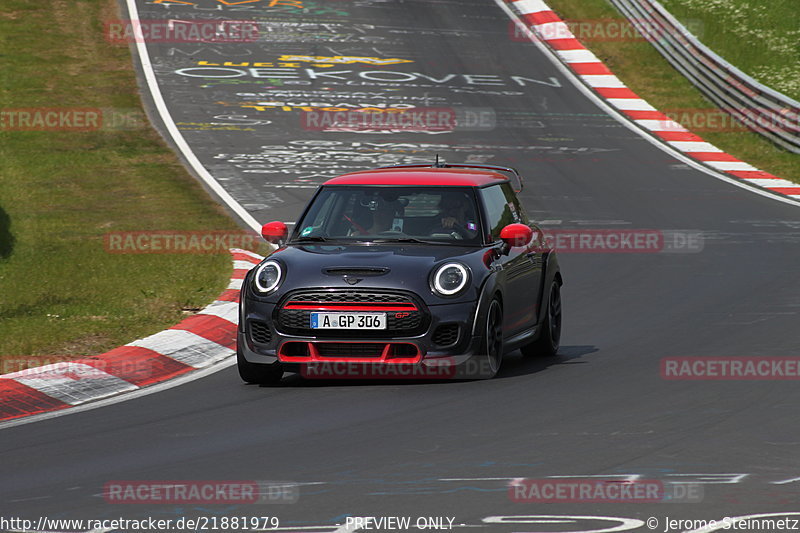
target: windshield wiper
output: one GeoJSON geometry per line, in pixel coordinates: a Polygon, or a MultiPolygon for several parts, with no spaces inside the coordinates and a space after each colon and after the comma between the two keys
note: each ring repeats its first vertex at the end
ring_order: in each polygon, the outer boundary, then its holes
{"type": "Polygon", "coordinates": [[[327,242],[329,239],[325,237],[319,236],[302,236],[292,240],[292,242],[327,242]]]}
{"type": "Polygon", "coordinates": [[[434,244],[442,244],[442,241],[431,240],[427,240],[410,237],[399,237],[397,238],[380,238],[370,239],[369,243],[370,242],[391,243],[411,243],[434,244]]]}

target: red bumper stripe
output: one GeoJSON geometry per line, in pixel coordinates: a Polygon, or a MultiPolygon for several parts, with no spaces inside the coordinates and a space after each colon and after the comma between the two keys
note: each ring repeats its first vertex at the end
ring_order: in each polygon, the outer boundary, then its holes
{"type": "Polygon", "coordinates": [[[289,301],[283,308],[296,310],[333,311],[415,311],[418,309],[412,304],[387,304],[379,305],[355,302],[350,303],[308,302],[293,302],[289,301]]]}

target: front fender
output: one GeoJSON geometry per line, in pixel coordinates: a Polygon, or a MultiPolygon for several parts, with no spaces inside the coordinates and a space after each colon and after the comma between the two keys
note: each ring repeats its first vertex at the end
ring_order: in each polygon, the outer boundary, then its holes
{"type": "MultiPolygon", "coordinates": [[[[499,281],[499,276],[498,272],[492,272],[485,279],[480,292],[472,328],[472,336],[480,335],[480,324],[484,323],[486,311],[491,300],[498,291],[499,281]]],[[[502,291],[500,291],[501,297],[502,300],[502,291]]]]}
{"type": "Polygon", "coordinates": [[[563,280],[560,272],[560,268],[556,252],[553,251],[543,254],[543,263],[544,275],[542,276],[543,282],[542,290],[540,291],[539,314],[539,318],[538,325],[541,326],[547,316],[549,308],[550,291],[554,280],[558,282],[559,286],[563,286],[563,280]]]}

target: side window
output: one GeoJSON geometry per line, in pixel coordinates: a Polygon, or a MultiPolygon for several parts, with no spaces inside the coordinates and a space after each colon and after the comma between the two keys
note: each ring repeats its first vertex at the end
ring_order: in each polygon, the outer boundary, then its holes
{"type": "Polygon", "coordinates": [[[529,221],[522,208],[510,184],[508,183],[501,184],[506,202],[513,211],[514,222],[525,224],[529,224],[529,221]]]}
{"type": "MultiPolygon", "coordinates": [[[[493,240],[498,240],[502,228],[509,224],[519,220],[518,207],[508,200],[502,186],[507,184],[495,185],[480,190],[481,197],[485,208],[487,229],[493,240]]],[[[513,191],[510,191],[513,199],[513,191]]]]}

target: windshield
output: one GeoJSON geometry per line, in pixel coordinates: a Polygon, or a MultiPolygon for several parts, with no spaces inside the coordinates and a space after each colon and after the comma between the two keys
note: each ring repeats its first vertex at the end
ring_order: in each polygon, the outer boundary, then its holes
{"type": "Polygon", "coordinates": [[[348,240],[380,242],[384,241],[429,242],[460,244],[480,244],[480,226],[476,207],[474,191],[471,187],[417,187],[353,186],[330,186],[324,188],[315,198],[306,214],[296,227],[292,241],[348,240]]]}

